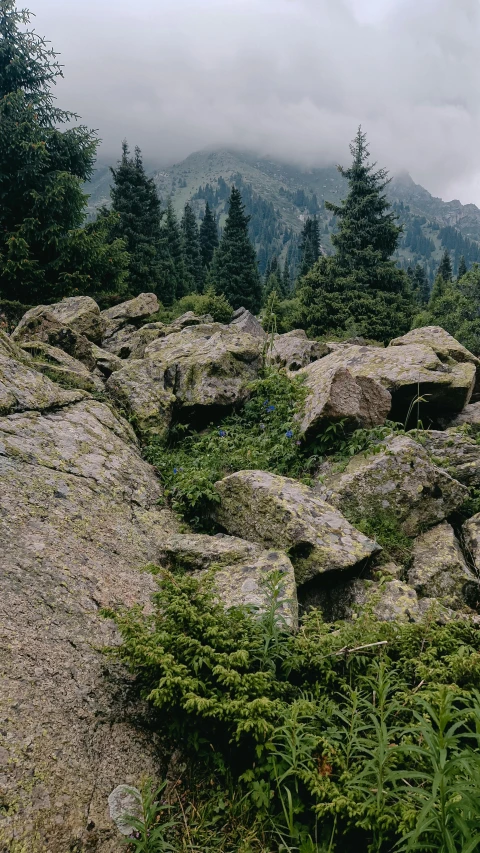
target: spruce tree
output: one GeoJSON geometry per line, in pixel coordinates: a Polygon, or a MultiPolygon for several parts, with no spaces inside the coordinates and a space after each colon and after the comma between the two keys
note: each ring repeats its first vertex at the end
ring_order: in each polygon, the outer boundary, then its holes
{"type": "Polygon", "coordinates": [[[288,261],[286,258],[285,262],[282,277],[282,290],[284,294],[285,298],[288,298],[291,293],[292,285],[288,261]]]}
{"type": "Polygon", "coordinates": [[[458,269],[457,280],[460,280],[467,272],[468,271],[465,259],[466,258],[462,255],[460,258],[458,269]]]}
{"type": "Polygon", "coordinates": [[[451,259],[449,251],[445,248],[440,264],[438,268],[437,273],[445,282],[451,281],[453,276],[453,272],[451,259]]]}
{"type": "Polygon", "coordinates": [[[425,268],[418,263],[412,272],[411,279],[413,294],[418,304],[423,306],[428,303],[430,296],[430,286],[425,268]]]}
{"type": "Polygon", "coordinates": [[[212,262],[214,253],[219,244],[218,229],[216,218],[207,200],[206,203],[204,217],[201,223],[199,235],[203,266],[208,270],[212,262]]]}
{"type": "Polygon", "coordinates": [[[300,244],[300,259],[299,276],[301,277],[307,274],[318,260],[320,256],[320,237],[318,220],[315,215],[313,218],[307,218],[304,224],[301,235],[300,244]]]}
{"type": "Polygon", "coordinates": [[[89,227],[88,232],[80,233],[85,217],[87,198],[83,191],[83,183],[91,177],[98,143],[95,133],[82,126],[72,126],[77,116],[56,107],[52,89],[62,72],[53,49],[48,49],[44,40],[28,27],[30,14],[16,9],[15,0],[0,0],[0,297],[32,304],[39,301],[51,301],[81,288],[84,293],[94,294],[103,289],[107,263],[109,272],[109,286],[122,289],[127,261],[123,243],[117,241],[108,255],[104,252],[105,222],[89,227]]]}
{"type": "Polygon", "coordinates": [[[242,306],[255,313],[260,309],[262,298],[262,290],[260,278],[258,271],[255,249],[250,240],[248,232],[249,217],[245,213],[241,195],[238,189],[232,187],[229,202],[229,209],[224,231],[218,248],[215,253],[211,269],[211,277],[217,291],[224,294],[230,304],[236,309],[242,306]]]}
{"type": "Polygon", "coordinates": [[[168,285],[169,293],[169,301],[165,304],[170,304],[174,299],[179,299],[187,294],[184,258],[181,232],[171,199],[169,199],[167,205],[166,211],[161,232],[162,248],[162,255],[164,260],[165,278],[165,286],[168,285]]]}
{"type": "Polygon", "coordinates": [[[326,208],[332,211],[339,221],[338,232],[331,237],[336,251],[332,258],[320,258],[307,275],[300,279],[297,286],[300,302],[300,322],[312,335],[351,332],[384,342],[409,330],[413,311],[414,301],[408,276],[391,259],[402,231],[385,195],[385,189],[389,181],[387,172],[369,163],[369,153],[365,135],[360,128],[350,148],[353,162],[349,168],[338,167],[340,172],[348,181],[348,194],[341,204],[326,202],[326,208]]]}
{"type": "Polygon", "coordinates": [[[188,202],[184,208],[184,214],[182,218],[181,225],[183,251],[185,272],[185,281],[188,292],[195,292],[202,293],[204,281],[204,276],[200,244],[199,233],[195,215],[191,206],[188,202]]]}
{"type": "Polygon", "coordinates": [[[140,148],[136,148],[132,157],[125,140],[122,144],[122,156],[116,167],[111,167],[113,182],[111,190],[112,212],[116,214],[113,236],[122,238],[125,242],[130,256],[129,273],[129,292],[134,297],[143,291],[154,291],[162,301],[166,295],[162,292],[163,281],[160,236],[161,212],[160,203],[154,181],[145,174],[140,148]]]}

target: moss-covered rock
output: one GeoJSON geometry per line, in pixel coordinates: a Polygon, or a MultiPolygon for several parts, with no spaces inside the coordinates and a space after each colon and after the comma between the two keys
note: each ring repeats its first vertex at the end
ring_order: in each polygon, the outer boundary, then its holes
{"type": "Polygon", "coordinates": [[[291,371],[297,371],[324,356],[328,354],[329,350],[326,344],[313,340],[308,339],[304,330],[297,329],[284,334],[275,334],[273,344],[268,354],[268,358],[271,363],[280,367],[284,367],[291,371]]]}
{"type": "Polygon", "coordinates": [[[332,506],[317,497],[311,488],[292,479],[259,471],[239,471],[214,484],[221,500],[214,511],[217,522],[230,533],[260,544],[268,548],[281,549],[287,552],[294,566],[297,584],[303,584],[319,574],[358,566],[382,549],[358,531],[332,506]]]}
{"type": "Polygon", "coordinates": [[[72,402],[82,399],[84,395],[81,391],[69,391],[65,390],[38,371],[14,358],[4,355],[0,352],[0,415],[29,410],[36,410],[41,411],[66,405],[72,402]]]}
{"type": "Polygon", "coordinates": [[[480,590],[477,579],[467,565],[451,525],[444,522],[418,537],[414,543],[412,564],[408,572],[408,581],[420,596],[439,599],[443,605],[457,609],[472,601],[472,596],[477,597],[480,590]]]}
{"type": "Polygon", "coordinates": [[[81,361],[72,357],[59,348],[39,341],[23,342],[22,347],[34,360],[34,368],[62,386],[82,389],[90,392],[103,391],[103,384],[100,379],[92,374],[81,361]]]}
{"type": "Polygon", "coordinates": [[[421,442],[432,457],[436,464],[443,468],[460,482],[468,486],[480,486],[480,448],[475,439],[456,429],[449,429],[445,431],[437,431],[431,430],[420,433],[421,442]]]}
{"type": "Polygon", "coordinates": [[[100,308],[94,300],[86,296],[66,298],[60,302],[46,306],[41,305],[27,311],[12,335],[15,340],[31,340],[31,330],[33,326],[42,324],[42,319],[53,319],[62,326],[67,326],[77,333],[97,343],[101,340],[106,324],[100,312],[100,308]]]}

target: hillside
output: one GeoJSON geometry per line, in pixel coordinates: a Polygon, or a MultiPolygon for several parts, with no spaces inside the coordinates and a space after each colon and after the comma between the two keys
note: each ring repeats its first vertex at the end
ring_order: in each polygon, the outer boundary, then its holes
{"type": "MultiPolygon", "coordinates": [[[[306,216],[315,214],[319,217],[323,250],[329,254],[331,250],[331,236],[336,221],[324,207],[324,200],[338,201],[345,193],[345,182],[334,166],[307,170],[249,154],[223,150],[198,152],[170,168],[152,172],[162,199],[172,196],[177,214],[181,215],[185,203],[191,200],[200,219],[206,199],[215,209],[221,225],[224,221],[230,185],[234,182],[242,192],[247,210],[251,217],[251,234],[257,248],[260,269],[263,273],[269,259],[276,254],[295,267],[298,254],[298,237],[306,216]]],[[[387,191],[405,230],[397,257],[402,266],[423,264],[432,279],[444,248],[451,250],[455,269],[461,254],[465,255],[468,264],[480,261],[480,209],[473,204],[463,205],[457,200],[446,202],[433,196],[404,172],[394,177],[387,191]]],[[[107,166],[100,166],[87,190],[90,194],[90,208],[92,215],[95,208],[109,199],[110,174],[107,166]]]]}

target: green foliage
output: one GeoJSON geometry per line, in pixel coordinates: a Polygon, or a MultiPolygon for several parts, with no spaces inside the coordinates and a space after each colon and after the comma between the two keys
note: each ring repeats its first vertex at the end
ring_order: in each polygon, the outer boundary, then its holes
{"type": "Polygon", "coordinates": [[[126,841],[130,853],[175,853],[175,847],[167,840],[167,836],[176,827],[176,821],[170,817],[167,821],[161,818],[166,817],[172,808],[160,799],[165,795],[166,781],[156,788],[152,780],[144,780],[139,794],[135,788],[130,789],[131,796],[137,801],[139,808],[139,816],[125,814],[124,819],[134,830],[132,834],[126,841]]]}
{"type": "Polygon", "coordinates": [[[313,218],[308,217],[305,222],[302,231],[300,239],[300,257],[299,276],[302,277],[308,273],[319,259],[320,255],[320,238],[318,218],[315,215],[313,218]]]}
{"type": "Polygon", "coordinates": [[[7,334],[11,334],[27,310],[33,307],[32,305],[26,305],[17,301],[4,300],[0,299],[0,330],[5,331],[7,334]]]}
{"type": "Polygon", "coordinates": [[[441,277],[445,282],[450,282],[453,276],[453,272],[451,258],[448,249],[445,249],[440,264],[438,268],[437,275],[441,277]]]}
{"type": "Polygon", "coordinates": [[[415,328],[426,325],[439,325],[451,334],[465,346],[475,354],[480,354],[480,268],[477,264],[459,280],[446,280],[440,275],[436,278],[429,303],[425,310],[416,316],[413,324],[415,328]]]}
{"type": "Polygon", "coordinates": [[[248,231],[249,217],[245,215],[241,194],[236,188],[232,187],[229,202],[229,210],[225,226],[220,244],[214,256],[210,271],[211,275],[209,280],[213,283],[216,291],[223,294],[235,310],[242,306],[255,313],[260,309],[262,294],[260,277],[258,272],[255,249],[249,238],[248,231]]]}
{"type": "MultiPolygon", "coordinates": [[[[277,617],[274,577],[270,582],[270,606],[264,616],[254,616],[242,608],[222,609],[213,592],[214,573],[200,581],[188,575],[160,571],[153,612],[148,616],[139,609],[107,614],[115,619],[124,643],[111,651],[133,671],[140,694],[149,702],[162,736],[181,746],[187,762],[199,762],[212,781],[210,794],[205,793],[203,813],[211,821],[223,798],[250,803],[256,818],[245,811],[242,817],[254,828],[251,850],[325,851],[346,853],[386,853],[392,849],[472,853],[478,847],[480,699],[476,691],[480,670],[480,636],[475,626],[463,621],[441,626],[432,617],[419,624],[378,623],[365,613],[352,623],[325,624],[316,610],[306,615],[299,633],[286,632],[277,617]]],[[[191,825],[183,808],[186,848],[197,850],[195,832],[200,831],[198,813],[191,825]]],[[[225,839],[223,850],[242,850],[225,839]]]]}
{"type": "Polygon", "coordinates": [[[241,469],[254,468],[281,474],[299,476],[308,471],[308,461],[303,454],[295,415],[305,393],[299,379],[291,380],[284,374],[272,369],[266,371],[264,378],[252,383],[249,399],[241,411],[226,418],[217,426],[210,425],[204,432],[188,434],[178,427],[178,436],[167,449],[160,443],[152,442],[146,449],[146,458],[157,467],[173,506],[197,526],[201,524],[208,526],[209,509],[218,498],[213,486],[215,482],[227,474],[241,469]]]}
{"type": "Polygon", "coordinates": [[[217,294],[212,287],[208,287],[203,294],[191,293],[176,302],[173,307],[172,316],[172,320],[189,311],[193,311],[197,316],[201,316],[205,314],[210,314],[215,322],[224,323],[229,323],[232,317],[233,310],[223,294],[217,294]]]}
{"type": "Polygon", "coordinates": [[[187,294],[186,276],[181,231],[175,213],[171,199],[168,202],[161,232],[164,266],[163,303],[169,306],[175,299],[179,299],[187,294]]]}
{"type": "Polygon", "coordinates": [[[213,259],[215,250],[218,246],[219,242],[217,221],[215,215],[212,211],[207,200],[206,204],[204,216],[199,229],[199,234],[202,262],[205,270],[209,269],[213,259]]]}
{"type": "Polygon", "coordinates": [[[182,241],[186,281],[186,285],[188,292],[194,291],[201,293],[203,289],[204,279],[204,273],[199,235],[199,231],[194,213],[191,205],[187,203],[184,208],[184,213],[181,223],[182,241]]]}

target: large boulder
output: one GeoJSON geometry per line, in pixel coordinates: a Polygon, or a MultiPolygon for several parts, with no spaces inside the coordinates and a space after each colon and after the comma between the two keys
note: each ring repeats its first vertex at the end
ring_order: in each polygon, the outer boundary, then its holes
{"type": "MultiPolygon", "coordinates": [[[[79,335],[83,335],[97,344],[101,339],[105,329],[105,321],[101,315],[99,306],[94,300],[86,296],[66,298],[60,302],[46,306],[41,305],[27,311],[12,334],[15,340],[32,340],[32,327],[41,325],[44,318],[56,320],[62,326],[67,326],[79,335]]],[[[37,339],[41,339],[37,333],[37,339]]]]}
{"type": "Polygon", "coordinates": [[[46,375],[55,382],[65,387],[72,388],[79,388],[89,392],[102,391],[103,385],[100,379],[92,374],[82,362],[69,355],[57,347],[53,347],[40,341],[34,341],[22,343],[22,349],[28,353],[34,360],[35,369],[46,375]]]}
{"type": "Polygon", "coordinates": [[[133,319],[136,320],[146,318],[157,312],[160,306],[157,297],[154,293],[149,292],[140,294],[134,298],[116,305],[101,312],[104,319],[108,322],[115,320],[121,320],[128,321],[133,319]]]}
{"type": "Polygon", "coordinates": [[[176,531],[176,523],[168,511],[157,508],[162,491],[151,467],[142,460],[131,427],[105,405],[91,399],[44,414],[32,411],[0,418],[0,540],[1,544],[0,603],[1,714],[0,738],[2,810],[0,849],[33,853],[64,853],[68,850],[91,850],[97,853],[119,853],[122,848],[116,826],[108,816],[107,797],[120,784],[138,784],[144,774],[155,776],[161,773],[156,738],[142,726],[143,709],[132,703],[128,674],[104,655],[102,648],[120,642],[114,625],[99,614],[100,607],[148,603],[155,586],[152,576],[138,571],[147,563],[157,561],[166,538],[176,531]]]}
{"type": "Polygon", "coordinates": [[[420,439],[422,444],[432,456],[433,461],[460,482],[468,486],[480,486],[480,448],[475,439],[456,429],[449,429],[445,431],[428,430],[420,432],[420,439]]]}
{"type": "Polygon", "coordinates": [[[347,369],[357,380],[363,376],[379,383],[392,394],[392,418],[404,420],[414,400],[420,395],[425,397],[426,401],[421,413],[433,419],[444,417],[446,413],[456,413],[462,410],[469,401],[475,384],[476,366],[470,362],[443,362],[430,347],[419,343],[385,348],[353,345],[341,348],[305,369],[305,372],[327,373],[339,368],[347,369]]]}
{"type": "Polygon", "coordinates": [[[268,353],[268,361],[273,364],[279,367],[283,367],[293,372],[297,371],[324,356],[328,354],[330,350],[326,345],[317,341],[308,339],[304,330],[294,330],[284,334],[275,334],[271,349],[268,353]]]}
{"type": "Polygon", "coordinates": [[[468,496],[468,490],[443,470],[432,463],[426,450],[419,444],[406,436],[397,436],[386,441],[384,445],[368,455],[361,454],[353,458],[342,473],[333,474],[317,487],[318,493],[354,521],[362,519],[374,520],[386,517],[397,522],[407,536],[414,536],[442,521],[463,503],[468,496]]]}
{"type": "Polygon", "coordinates": [[[359,532],[333,507],[317,497],[311,488],[292,479],[259,471],[246,470],[230,475],[215,484],[220,500],[215,509],[215,517],[218,523],[231,534],[262,544],[266,548],[281,549],[287,552],[294,566],[297,584],[302,584],[323,573],[352,568],[360,565],[381,549],[378,545],[359,532]]]}
{"type": "Polygon", "coordinates": [[[475,365],[475,367],[480,367],[480,360],[475,356],[452,336],[442,328],[437,326],[428,326],[414,329],[403,336],[392,340],[389,345],[390,347],[403,346],[420,345],[430,347],[442,361],[447,363],[451,360],[461,363],[467,362],[475,365]]]}
{"type": "Polygon", "coordinates": [[[408,572],[408,581],[421,597],[437,598],[446,606],[456,608],[461,607],[479,598],[480,586],[477,578],[473,575],[466,562],[453,529],[449,523],[445,522],[420,535],[414,543],[412,564],[408,572]]]}
{"type": "Polygon", "coordinates": [[[136,297],[102,311],[102,316],[105,326],[102,342],[102,348],[125,359],[130,355],[131,349],[129,345],[131,337],[138,329],[138,324],[159,310],[159,303],[157,297],[154,293],[143,293],[136,297]]]}
{"type": "Polygon", "coordinates": [[[236,310],[230,324],[236,326],[238,330],[259,338],[263,341],[267,341],[267,335],[261,324],[255,316],[251,314],[252,313],[243,307],[236,310]]]}
{"type": "Polygon", "coordinates": [[[329,356],[309,365],[300,372],[308,392],[302,413],[299,417],[302,432],[312,438],[327,422],[346,421],[352,426],[370,428],[384,423],[391,409],[392,395],[379,382],[366,376],[355,377],[347,368],[336,365],[324,368],[329,356]]]}
{"type": "Polygon", "coordinates": [[[279,613],[287,625],[295,629],[298,624],[298,610],[295,579],[293,567],[286,554],[275,550],[266,550],[254,543],[230,536],[218,535],[214,537],[200,534],[185,534],[170,537],[164,547],[161,560],[173,569],[180,569],[194,572],[196,577],[201,578],[213,570],[214,586],[219,598],[226,607],[243,605],[255,608],[259,615],[264,612],[269,602],[267,589],[265,583],[272,572],[278,572],[281,577],[281,588],[279,598],[279,613]]]}
{"type": "Polygon", "coordinates": [[[95,359],[92,353],[92,349],[95,345],[84,335],[80,334],[70,327],[63,324],[49,311],[49,307],[38,306],[27,313],[12,334],[11,340],[16,343],[22,345],[29,342],[42,342],[58,348],[80,361],[90,370],[95,369],[95,359]]]}
{"type": "MultiPolygon", "coordinates": [[[[468,555],[469,561],[476,571],[476,575],[480,577],[480,512],[465,523],[462,530],[465,550],[468,555]]],[[[477,610],[480,606],[480,595],[475,599],[469,601],[469,605],[477,610]]]]}
{"type": "Polygon", "coordinates": [[[122,404],[135,420],[138,428],[143,434],[163,434],[170,421],[173,403],[178,414],[183,418],[195,417],[204,420],[219,411],[225,411],[248,398],[248,385],[258,374],[261,364],[261,341],[232,327],[213,323],[185,327],[182,331],[157,340],[147,346],[144,360],[132,360],[123,368],[112,375],[107,383],[107,388],[114,398],[122,404]]]}
{"type": "Polygon", "coordinates": [[[458,427],[469,427],[472,435],[477,436],[480,434],[480,402],[476,402],[468,405],[458,414],[453,418],[446,419],[441,425],[445,427],[455,428],[458,427]]]}
{"type": "Polygon", "coordinates": [[[0,415],[7,415],[11,413],[35,409],[41,411],[63,406],[83,398],[84,394],[80,391],[69,391],[65,390],[35,369],[33,363],[26,364],[5,354],[0,350],[0,415]]]}

